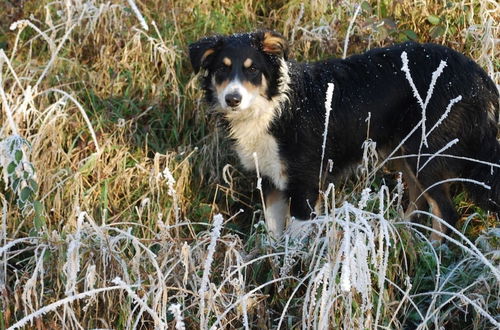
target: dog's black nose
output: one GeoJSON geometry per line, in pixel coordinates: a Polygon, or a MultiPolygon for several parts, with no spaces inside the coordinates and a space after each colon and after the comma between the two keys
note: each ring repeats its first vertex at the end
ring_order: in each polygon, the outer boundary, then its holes
{"type": "Polygon", "coordinates": [[[230,93],[225,96],[225,100],[228,106],[233,107],[233,108],[238,106],[241,102],[242,97],[241,96],[239,93],[230,93]]]}

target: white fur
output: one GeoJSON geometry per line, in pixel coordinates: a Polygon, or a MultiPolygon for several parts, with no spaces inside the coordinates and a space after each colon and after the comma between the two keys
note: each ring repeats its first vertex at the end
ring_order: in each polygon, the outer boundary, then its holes
{"type": "Polygon", "coordinates": [[[278,189],[282,190],[286,189],[287,183],[286,169],[279,156],[279,148],[276,139],[268,132],[269,126],[275,114],[275,105],[261,96],[258,96],[249,108],[244,110],[238,110],[225,114],[230,124],[230,135],[236,140],[235,147],[237,153],[244,167],[249,170],[255,170],[255,162],[252,154],[256,153],[258,160],[260,173],[264,176],[270,178],[278,189]]]}
{"type": "Polygon", "coordinates": [[[267,228],[271,236],[275,239],[280,239],[282,236],[285,229],[286,221],[288,214],[288,203],[285,197],[281,194],[277,199],[272,202],[269,202],[266,204],[265,217],[267,228]]]}
{"type": "Polygon", "coordinates": [[[290,86],[291,78],[290,78],[288,66],[286,62],[282,57],[280,60],[280,77],[278,81],[278,88],[280,95],[279,97],[281,98],[279,102],[281,103],[285,102],[288,98],[288,93],[290,89],[290,86]]]}
{"type": "Polygon", "coordinates": [[[247,90],[238,79],[234,79],[236,80],[231,81],[222,92],[223,93],[218,94],[218,101],[222,108],[227,108],[228,106],[226,103],[225,99],[227,95],[233,93],[239,93],[242,97],[240,105],[239,104],[238,109],[243,110],[248,109],[259,95],[257,93],[253,93],[247,90]]]}

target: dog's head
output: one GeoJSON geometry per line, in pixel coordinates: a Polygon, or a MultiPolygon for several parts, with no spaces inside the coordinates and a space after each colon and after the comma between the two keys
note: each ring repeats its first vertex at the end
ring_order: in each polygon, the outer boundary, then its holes
{"type": "Polygon", "coordinates": [[[236,34],[228,36],[222,36],[218,35],[204,38],[190,45],[189,50],[191,62],[195,72],[202,71],[202,87],[205,92],[207,102],[224,112],[244,111],[261,101],[269,101],[285,91],[283,74],[289,75],[286,71],[286,63],[288,48],[286,40],[279,33],[268,31],[260,31],[254,33],[236,34]]]}

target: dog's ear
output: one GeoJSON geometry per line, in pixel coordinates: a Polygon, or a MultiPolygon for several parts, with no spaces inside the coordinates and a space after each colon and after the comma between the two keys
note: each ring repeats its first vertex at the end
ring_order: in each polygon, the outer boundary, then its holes
{"type": "Polygon", "coordinates": [[[189,45],[189,54],[191,62],[193,68],[195,73],[199,72],[201,68],[205,68],[208,58],[215,53],[217,47],[222,41],[222,36],[212,36],[203,38],[196,42],[189,45]]]}
{"type": "Polygon", "coordinates": [[[286,60],[288,57],[288,43],[286,39],[280,34],[276,32],[272,31],[262,31],[257,33],[257,39],[259,40],[261,49],[268,54],[277,56],[282,57],[286,60]]]}

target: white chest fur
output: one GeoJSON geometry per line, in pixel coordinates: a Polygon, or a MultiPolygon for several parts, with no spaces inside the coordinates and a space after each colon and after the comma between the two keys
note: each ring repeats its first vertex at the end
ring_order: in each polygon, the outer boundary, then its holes
{"type": "Polygon", "coordinates": [[[230,124],[230,136],[236,140],[235,147],[237,153],[244,167],[249,170],[255,170],[255,160],[253,154],[257,155],[259,170],[262,175],[268,177],[278,189],[282,190],[286,189],[287,183],[287,179],[286,168],[280,159],[279,154],[279,147],[276,140],[268,131],[276,111],[274,102],[262,100],[262,102],[258,102],[251,108],[241,111],[225,114],[230,124]]]}

